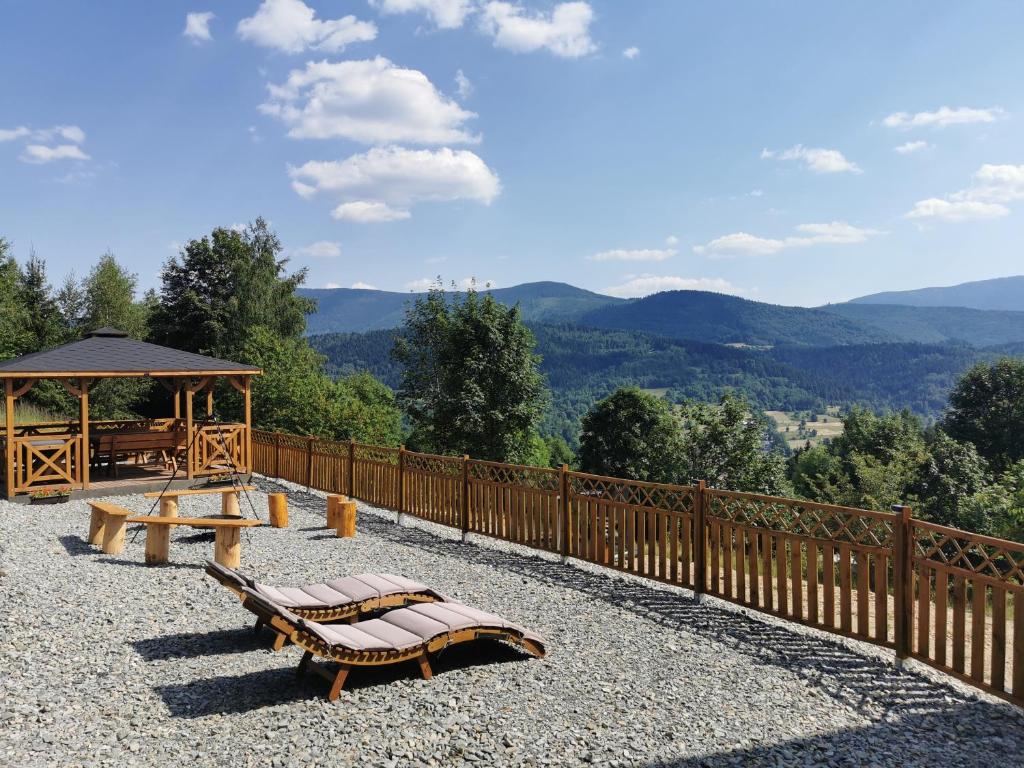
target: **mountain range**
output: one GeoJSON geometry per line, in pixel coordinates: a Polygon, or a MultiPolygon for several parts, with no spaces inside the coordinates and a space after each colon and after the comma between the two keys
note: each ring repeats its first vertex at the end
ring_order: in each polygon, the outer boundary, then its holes
{"type": "MultiPolygon", "coordinates": [[[[558,282],[537,282],[488,291],[497,301],[519,305],[525,323],[573,323],[582,327],[643,332],[680,340],[752,347],[797,346],[819,347],[904,342],[936,344],[954,342],[980,347],[1024,342],[1024,276],[974,282],[952,287],[877,294],[815,308],[784,306],[702,291],[668,291],[633,300],[610,297],[558,282]]],[[[400,326],[409,303],[424,294],[338,288],[334,289],[302,289],[300,293],[317,301],[319,310],[308,318],[309,334],[382,330],[400,326]]]]}

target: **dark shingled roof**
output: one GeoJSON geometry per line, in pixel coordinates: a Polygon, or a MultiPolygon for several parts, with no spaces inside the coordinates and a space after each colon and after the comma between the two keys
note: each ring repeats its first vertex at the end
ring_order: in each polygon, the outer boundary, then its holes
{"type": "Polygon", "coordinates": [[[128,337],[126,333],[112,328],[101,328],[89,334],[83,339],[51,349],[0,362],[0,379],[53,373],[88,374],[105,373],[127,375],[148,375],[231,373],[259,374],[261,370],[253,366],[214,358],[139,341],[128,337]]]}

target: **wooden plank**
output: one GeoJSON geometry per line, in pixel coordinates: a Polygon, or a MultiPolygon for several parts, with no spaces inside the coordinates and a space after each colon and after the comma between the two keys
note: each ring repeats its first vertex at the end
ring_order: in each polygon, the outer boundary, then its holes
{"type": "Polygon", "coordinates": [[[839,568],[840,616],[839,628],[845,632],[852,632],[852,604],[851,563],[851,552],[849,544],[842,542],[840,546],[839,568]]]}
{"type": "Polygon", "coordinates": [[[812,541],[807,543],[806,550],[807,585],[808,598],[807,605],[808,609],[807,618],[810,623],[815,624],[819,623],[819,600],[818,577],[818,563],[819,559],[818,544],[812,541]]]}
{"type": "Polygon", "coordinates": [[[963,673],[965,668],[965,633],[966,611],[966,585],[964,577],[957,573],[954,577],[953,590],[953,669],[959,673],[963,673]]]}
{"type": "Polygon", "coordinates": [[[822,559],[823,577],[823,607],[825,618],[824,624],[829,627],[836,628],[835,597],[835,547],[831,542],[823,545],[822,559]]]}
{"type": "Polygon", "coordinates": [[[674,517],[666,512],[656,513],[659,547],[659,578],[667,580],[669,575],[668,570],[668,551],[670,522],[674,528],[674,517]]]}
{"type": "Polygon", "coordinates": [[[750,538],[747,556],[748,562],[749,596],[749,604],[754,607],[758,606],[760,597],[759,593],[758,572],[758,551],[759,535],[752,529],[749,533],[750,538]]]}
{"type": "Polygon", "coordinates": [[[733,569],[734,527],[725,522],[722,526],[723,537],[722,564],[724,575],[723,584],[724,594],[730,597],[733,597],[733,569]]]}
{"type": "Polygon", "coordinates": [[[656,564],[655,562],[657,554],[655,517],[655,513],[651,511],[647,513],[647,522],[646,520],[647,530],[648,564],[647,575],[651,577],[656,577],[656,564]]]}
{"type": "Polygon", "coordinates": [[[985,642],[985,614],[987,589],[985,585],[977,583],[972,583],[971,612],[971,635],[970,674],[972,679],[980,683],[984,682],[985,642]]]}
{"type": "Polygon", "coordinates": [[[917,639],[916,646],[918,655],[928,658],[929,654],[931,629],[930,610],[932,601],[931,596],[931,571],[921,562],[916,568],[918,593],[917,598],[917,639]]]}
{"type": "Polygon", "coordinates": [[[787,537],[783,535],[774,536],[776,546],[775,553],[775,562],[777,591],[776,610],[784,616],[788,613],[788,596],[787,537]]]}
{"type": "Polygon", "coordinates": [[[746,530],[739,527],[736,530],[736,557],[735,555],[736,569],[737,597],[740,602],[747,603],[747,597],[746,568],[747,559],[746,530]]]}
{"type": "Polygon", "coordinates": [[[194,527],[232,527],[237,528],[262,526],[263,522],[259,520],[235,518],[194,518],[147,516],[128,517],[125,522],[132,524],[159,525],[184,525],[194,527]]]}
{"type": "Polygon", "coordinates": [[[1014,596],[1013,643],[1012,656],[1013,660],[1011,677],[1012,681],[1012,695],[1018,702],[1024,702],[1024,592],[1016,592],[1014,596]]]}
{"type": "Polygon", "coordinates": [[[761,575],[762,593],[762,604],[765,610],[769,611],[773,610],[772,574],[772,562],[773,538],[768,532],[761,532],[761,563],[762,571],[761,575]]]}
{"type": "Polygon", "coordinates": [[[866,552],[860,551],[857,557],[857,572],[856,576],[857,586],[857,633],[865,637],[869,636],[869,600],[870,578],[870,566],[869,557],[866,552]]]}
{"type": "Polygon", "coordinates": [[[948,611],[947,607],[948,597],[948,572],[940,570],[935,570],[935,627],[934,631],[935,643],[935,650],[934,659],[939,664],[945,667],[947,660],[948,632],[948,611]]]}
{"type": "Polygon", "coordinates": [[[874,555],[874,637],[877,642],[885,643],[888,637],[888,603],[888,558],[884,555],[874,555]]]}
{"type": "Polygon", "coordinates": [[[719,580],[720,572],[720,545],[721,527],[718,519],[710,519],[709,524],[710,552],[710,571],[711,577],[709,587],[709,591],[713,594],[720,594],[719,580]]]}
{"type": "Polygon", "coordinates": [[[678,515],[669,515],[670,533],[670,551],[669,555],[671,563],[671,567],[670,578],[673,583],[679,583],[679,547],[680,529],[684,522],[684,518],[678,515]]]}
{"type": "Polygon", "coordinates": [[[991,595],[992,605],[992,618],[991,641],[992,652],[991,681],[992,687],[1000,691],[1005,690],[1006,635],[1006,589],[993,586],[991,595]]]}
{"type": "Polygon", "coordinates": [[[802,548],[799,539],[791,538],[790,543],[790,571],[792,582],[792,615],[798,620],[802,620],[804,616],[803,587],[802,560],[802,548]]]}

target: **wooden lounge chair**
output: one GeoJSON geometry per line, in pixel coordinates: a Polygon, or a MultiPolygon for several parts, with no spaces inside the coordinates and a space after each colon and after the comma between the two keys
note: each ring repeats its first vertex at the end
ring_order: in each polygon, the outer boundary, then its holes
{"type": "MultiPolygon", "coordinates": [[[[422,602],[448,601],[447,597],[423,584],[392,574],[359,574],[301,587],[274,587],[261,584],[241,572],[207,560],[206,573],[244,600],[247,588],[303,618],[322,623],[349,621],[375,611],[422,602]]],[[[273,648],[280,651],[287,639],[287,634],[278,633],[273,648]]],[[[257,617],[256,631],[267,624],[257,617]]]]}
{"type": "Polygon", "coordinates": [[[299,666],[299,674],[310,670],[330,681],[329,701],[337,700],[351,667],[388,665],[416,659],[425,680],[433,676],[428,655],[454,644],[484,638],[492,638],[511,643],[540,658],[545,654],[544,639],[500,617],[456,602],[424,603],[388,611],[380,617],[348,624],[327,625],[304,619],[246,586],[243,590],[244,605],[277,631],[288,635],[289,639],[305,651],[299,666]],[[315,656],[340,663],[340,668],[333,673],[311,660],[315,656]]]}

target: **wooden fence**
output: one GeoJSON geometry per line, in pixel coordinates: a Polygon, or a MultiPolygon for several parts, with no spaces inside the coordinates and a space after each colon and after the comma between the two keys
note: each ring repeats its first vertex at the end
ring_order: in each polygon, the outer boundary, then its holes
{"type": "Polygon", "coordinates": [[[406,450],[253,431],[255,472],[332,493],[341,493],[443,525],[582,560],[711,595],[768,614],[892,649],[899,659],[914,658],[1024,707],[1024,545],[913,519],[907,506],[881,512],[709,488],[704,484],[680,486],[624,480],[581,473],[410,452],[406,450]]]}

